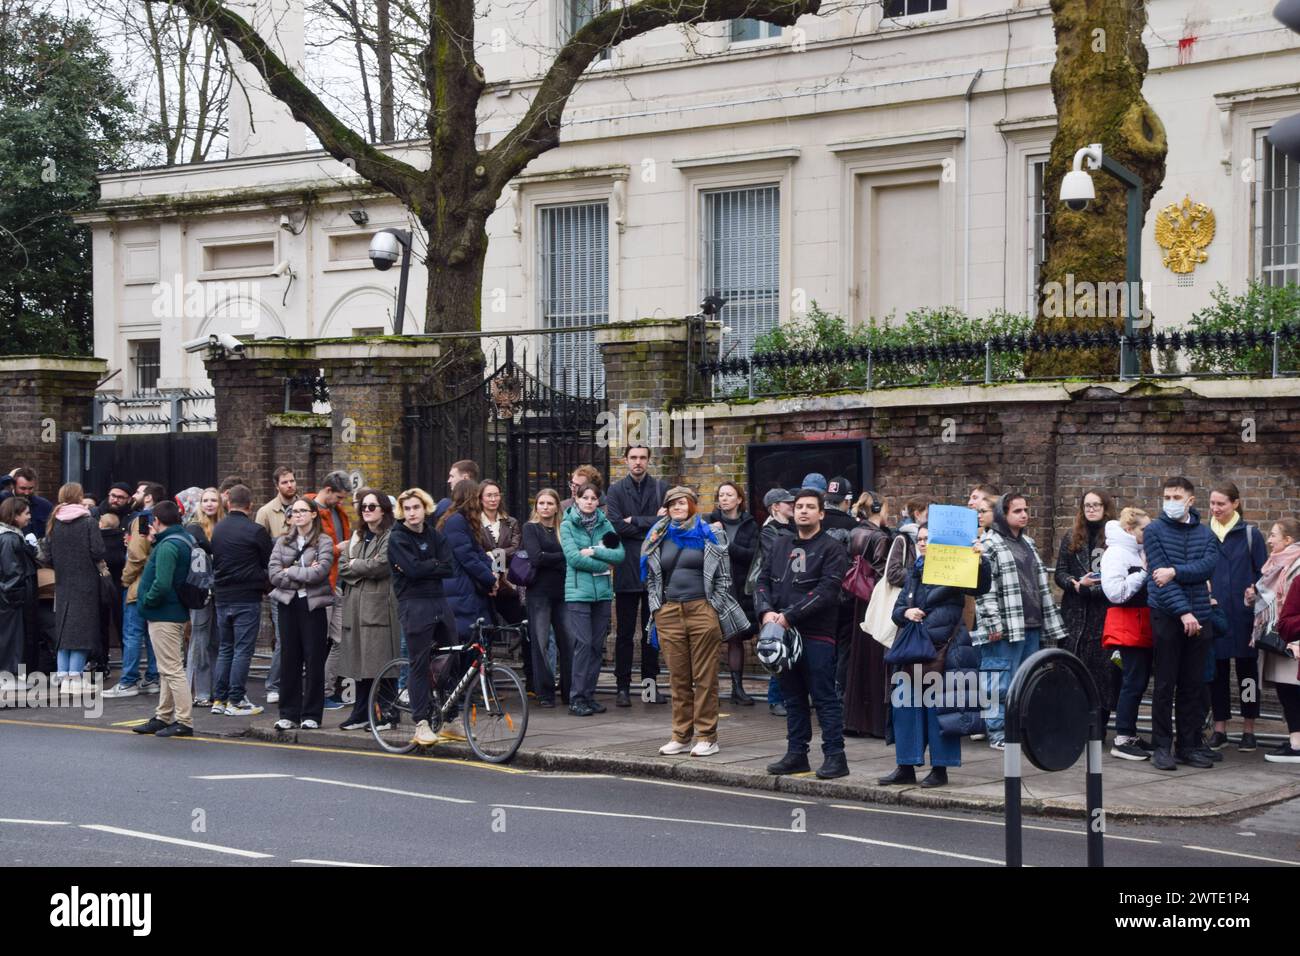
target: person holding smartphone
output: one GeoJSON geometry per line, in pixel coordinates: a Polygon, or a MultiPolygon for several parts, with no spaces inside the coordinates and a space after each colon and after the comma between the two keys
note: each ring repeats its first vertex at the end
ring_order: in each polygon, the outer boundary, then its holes
{"type": "Polygon", "coordinates": [[[1114,706],[1118,691],[1116,684],[1118,670],[1111,662],[1111,651],[1103,647],[1102,641],[1107,613],[1111,605],[1101,585],[1101,560],[1106,547],[1105,525],[1117,518],[1112,497],[1098,489],[1090,489],[1081,496],[1071,532],[1062,539],[1055,570],[1055,582],[1063,593],[1060,609],[1067,635],[1062,646],[1082,660],[1095,681],[1108,717],[1114,706]]]}

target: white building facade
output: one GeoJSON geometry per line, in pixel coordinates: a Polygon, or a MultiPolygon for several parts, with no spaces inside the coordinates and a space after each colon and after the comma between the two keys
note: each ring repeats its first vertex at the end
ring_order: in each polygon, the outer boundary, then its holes
{"type": "MultiPolygon", "coordinates": [[[[885,320],[924,306],[954,306],[972,314],[1032,311],[1043,221],[1057,202],[1042,191],[1042,174],[1055,128],[1049,79],[1055,46],[1049,6],[1013,0],[890,0],[777,28],[749,21],[656,31],[609,52],[572,95],[559,147],[540,157],[511,185],[491,219],[482,313],[485,332],[563,327],[694,313],[704,294],[723,295],[733,354],[745,354],[755,335],[817,304],[856,323],[885,320]]],[[[304,130],[268,97],[252,96],[255,129],[232,117],[231,158],[199,165],[104,174],[100,207],[82,218],[94,228],[96,354],[122,372],[105,387],[122,393],[206,385],[201,360],[179,345],[217,331],[242,336],[331,337],[392,331],[397,271],[376,272],[365,254],[375,228],[409,225],[404,210],[323,152],[306,150],[304,130]]],[[[1217,282],[1239,292],[1251,281],[1296,282],[1300,247],[1300,169],[1273,151],[1263,136],[1274,121],[1300,110],[1300,62],[1294,37],[1271,18],[1272,0],[1151,0],[1145,94],[1166,126],[1169,147],[1165,182],[1144,225],[1143,264],[1157,323],[1181,323],[1206,304],[1217,282]],[[1186,197],[1214,211],[1218,231],[1193,273],[1178,275],[1163,265],[1153,226],[1156,212],[1186,197]]],[[[526,109],[549,49],[588,14],[592,0],[544,0],[495,13],[479,29],[479,57],[489,82],[481,110],[480,140],[493,146],[526,109]]],[[[412,271],[403,330],[420,326],[426,277],[418,262],[412,271]]],[[[277,0],[291,15],[280,23],[286,57],[295,63],[293,0],[277,0]]],[[[420,166],[420,143],[403,143],[391,151],[420,166]]],[[[591,350],[578,348],[572,362],[591,363],[591,350]]]]}

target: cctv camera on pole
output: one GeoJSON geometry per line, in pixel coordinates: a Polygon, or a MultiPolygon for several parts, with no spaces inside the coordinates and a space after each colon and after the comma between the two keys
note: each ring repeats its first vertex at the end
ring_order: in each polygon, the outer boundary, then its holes
{"type": "Polygon", "coordinates": [[[386,228],[374,233],[369,248],[369,257],[375,268],[381,271],[387,271],[401,257],[401,269],[398,296],[394,321],[394,333],[398,335],[402,334],[411,252],[411,235],[409,231],[392,228],[386,228]]]}

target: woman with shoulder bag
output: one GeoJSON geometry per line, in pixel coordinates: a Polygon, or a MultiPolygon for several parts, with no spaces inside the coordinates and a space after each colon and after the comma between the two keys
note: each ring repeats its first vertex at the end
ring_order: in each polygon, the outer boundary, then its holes
{"type": "Polygon", "coordinates": [[[454,557],[454,574],[443,582],[443,590],[454,614],[459,638],[462,642],[470,640],[475,621],[482,617],[488,624],[494,623],[492,601],[498,592],[499,582],[488,554],[488,545],[481,519],[478,482],[465,478],[453,487],[450,505],[437,521],[436,528],[446,538],[454,557]]]}
{"type": "Polygon", "coordinates": [[[526,588],[525,595],[531,640],[532,666],[538,706],[545,708],[555,707],[555,678],[547,653],[551,629],[554,628],[556,647],[556,666],[559,671],[561,702],[567,707],[570,702],[572,675],[572,648],[564,612],[566,563],[559,537],[559,495],[554,489],[544,488],[538,492],[530,521],[524,525],[522,534],[523,548],[534,571],[533,581],[526,588]]]}
{"type": "MultiPolygon", "coordinates": [[[[204,608],[190,610],[191,628],[189,650],[186,665],[186,676],[189,681],[194,707],[212,707],[212,673],[219,650],[220,636],[215,624],[215,603],[211,596],[204,608]]],[[[211,541],[216,524],[226,515],[220,492],[211,486],[194,496],[184,493],[176,495],[178,500],[186,500],[185,517],[190,520],[186,530],[206,554],[211,568],[213,560],[211,541]]]]}
{"type": "Polygon", "coordinates": [[[348,546],[341,549],[338,579],[343,589],[342,645],[340,649],[340,672],[356,680],[356,695],[351,714],[340,727],[344,730],[369,730],[372,717],[368,711],[372,682],[388,662],[400,656],[401,627],[398,604],[392,585],[392,571],[389,559],[389,540],[395,520],[389,496],[368,487],[357,492],[359,522],[348,546]]]}
{"type": "Polygon", "coordinates": [[[1246,602],[1254,607],[1255,619],[1251,642],[1254,647],[1261,647],[1262,638],[1271,635],[1274,647],[1279,636],[1288,654],[1266,649],[1262,653],[1262,679],[1273,687],[1283,708],[1289,739],[1278,748],[1265,754],[1266,762],[1300,763],[1300,660],[1300,587],[1294,586],[1300,575],[1300,521],[1283,517],[1274,523],[1267,538],[1270,554],[1261,571],[1260,579],[1245,593],[1246,602]]]}
{"type": "Polygon", "coordinates": [[[1059,610],[1068,635],[1063,648],[1078,656],[1093,678],[1108,717],[1115,708],[1116,686],[1116,669],[1110,659],[1112,653],[1103,647],[1103,632],[1110,604],[1102,586],[1101,561],[1107,542],[1105,530],[1107,523],[1117,518],[1112,497],[1098,489],[1090,489],[1080,497],[1071,532],[1061,540],[1054,575],[1055,582],[1063,593],[1059,610]]]}
{"type": "Polygon", "coordinates": [[[585,717],[605,711],[605,707],[594,699],[603,651],[611,622],[611,605],[613,598],[613,569],[624,559],[624,546],[605,513],[599,510],[600,494],[594,486],[587,484],[575,491],[575,502],[566,513],[560,527],[559,538],[566,562],[565,583],[565,615],[567,628],[573,645],[573,672],[569,710],[572,715],[585,717]]]}
{"type": "Polygon", "coordinates": [[[718,699],[717,672],[722,639],[749,629],[748,619],[731,592],[730,560],[711,527],[696,514],[697,495],[689,488],[680,485],[669,490],[663,502],[668,513],[651,528],[642,546],[641,563],[653,625],[670,673],[672,710],[672,741],[660,748],[660,754],[673,755],[689,751],[692,756],[708,756],[719,752],[717,740],[718,699]]]}
{"type": "Polygon", "coordinates": [[[279,705],[280,717],[275,726],[279,731],[300,727],[307,730],[319,729],[324,707],[324,677],[328,638],[327,609],[333,604],[334,592],[330,582],[330,571],[334,557],[333,541],[321,529],[320,512],[312,502],[297,496],[286,510],[287,520],[285,531],[275,542],[269,561],[268,571],[280,627],[282,680],[279,705]]]}
{"type": "Polygon", "coordinates": [[[962,620],[966,595],[986,593],[991,583],[991,568],[978,541],[971,548],[980,557],[977,587],[973,589],[922,583],[929,528],[922,522],[916,529],[917,556],[895,605],[892,618],[901,631],[892,647],[899,648],[905,640],[904,628],[920,628],[933,651],[945,700],[939,707],[925,704],[923,672],[934,669],[918,663],[903,666],[892,682],[891,703],[897,766],[894,772],[878,781],[880,785],[916,784],[915,767],[923,765],[925,750],[928,745],[932,770],[920,785],[929,789],[948,784],[947,768],[961,766],[961,736],[943,733],[939,720],[940,710],[978,710],[978,702],[947,699],[949,690],[961,694],[976,690],[976,681],[943,680],[946,673],[960,671],[978,677],[978,656],[971,646],[971,637],[962,620]]]}
{"type": "MultiPolygon", "coordinates": [[[[495,480],[487,479],[479,484],[480,520],[484,536],[486,549],[497,577],[497,592],[492,605],[499,617],[509,624],[518,624],[526,618],[522,595],[508,579],[507,574],[510,560],[522,545],[522,530],[519,522],[506,512],[500,485],[495,480]]],[[[531,645],[528,635],[523,634],[521,651],[527,692],[533,692],[531,645]]]]}
{"type": "MultiPolygon", "coordinates": [[[[870,635],[862,626],[853,633],[844,691],[844,718],[846,735],[885,737],[887,724],[889,667],[884,663],[884,646],[870,635]]],[[[859,557],[869,566],[875,581],[871,594],[874,599],[876,588],[885,588],[886,562],[894,540],[886,526],[889,505],[869,491],[863,493],[856,507],[863,512],[860,525],[850,532],[849,545],[850,560],[859,557]]],[[[853,620],[863,621],[871,602],[856,599],[853,620]]],[[[887,610],[892,614],[892,603],[887,610]]]]}
{"type": "Polygon", "coordinates": [[[745,706],[753,706],[756,700],[744,690],[743,677],[746,639],[757,631],[752,596],[744,592],[745,581],[758,547],[759,529],[753,517],[745,508],[745,496],[738,484],[726,480],[718,486],[716,494],[717,508],[703,519],[711,525],[721,525],[725,536],[725,545],[730,564],[731,591],[750,623],[745,631],[729,637],[725,642],[727,665],[731,680],[731,702],[745,706]]]}

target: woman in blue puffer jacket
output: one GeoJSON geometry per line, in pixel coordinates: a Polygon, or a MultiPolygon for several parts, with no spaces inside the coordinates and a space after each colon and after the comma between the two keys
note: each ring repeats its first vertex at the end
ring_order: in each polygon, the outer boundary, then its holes
{"type": "Polygon", "coordinates": [[[944,692],[937,707],[925,704],[923,665],[917,664],[900,670],[891,677],[891,705],[897,766],[894,772],[878,780],[881,785],[916,783],[915,768],[924,764],[925,748],[929,746],[932,771],[920,784],[927,789],[948,784],[947,768],[961,766],[960,734],[943,734],[939,720],[940,714],[978,710],[979,655],[962,620],[967,595],[977,596],[986,592],[991,585],[991,566],[978,542],[971,547],[980,558],[977,585],[972,589],[921,583],[928,538],[928,527],[923,523],[918,527],[916,540],[918,556],[899,595],[891,618],[900,630],[913,622],[922,624],[938,653],[947,645],[941,688],[952,688],[954,694],[944,692]],[[955,700],[958,688],[976,699],[955,700]]]}
{"type": "Polygon", "coordinates": [[[458,636],[462,642],[471,639],[474,622],[482,617],[489,626],[494,623],[491,601],[496,592],[498,581],[484,542],[478,482],[471,480],[462,480],[453,487],[450,507],[440,516],[436,527],[447,539],[453,554],[453,576],[443,581],[443,591],[456,619],[458,636]]]}

